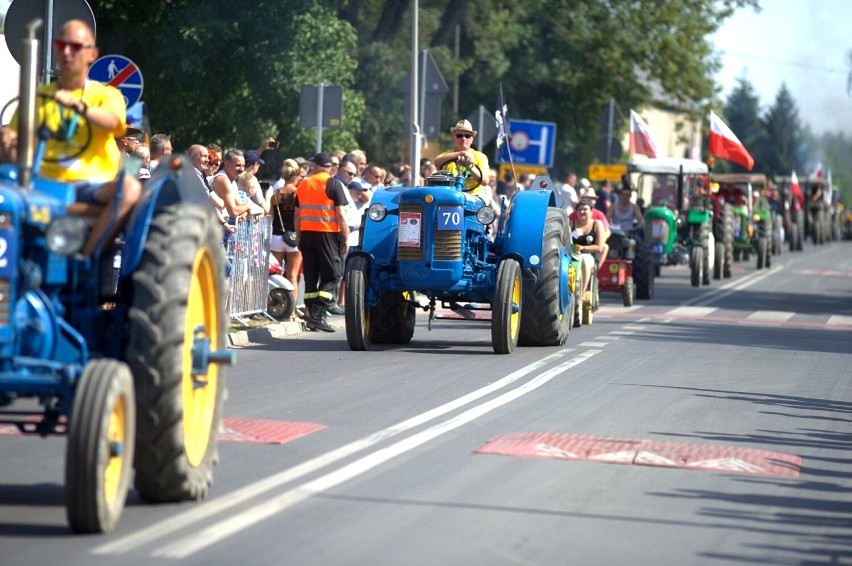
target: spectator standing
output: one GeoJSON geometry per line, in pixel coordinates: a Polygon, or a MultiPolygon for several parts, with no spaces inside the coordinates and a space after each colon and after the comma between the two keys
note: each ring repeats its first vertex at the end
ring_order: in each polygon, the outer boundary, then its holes
{"type": "Polygon", "coordinates": [[[129,156],[139,159],[140,165],[137,175],[137,178],[143,181],[151,177],[150,160],[150,154],[148,145],[142,143],[138,143],[129,156]]]}
{"type": "Polygon", "coordinates": [[[198,144],[194,144],[188,148],[187,154],[195,169],[196,175],[205,187],[209,199],[215,210],[220,223],[232,232],[236,230],[236,226],[228,225],[228,216],[224,209],[224,201],[219,197],[213,191],[207,179],[206,171],[208,166],[209,157],[208,150],[204,145],[198,144]]]}
{"type": "Polygon", "coordinates": [[[345,158],[345,159],[356,165],[356,174],[352,181],[354,182],[363,183],[362,175],[367,165],[367,154],[362,150],[355,149],[349,152],[345,158]]]}
{"type": "Polygon", "coordinates": [[[208,154],[208,166],[206,170],[206,174],[209,182],[213,176],[221,170],[223,154],[223,149],[216,144],[207,144],[208,154]]]}
{"type": "Polygon", "coordinates": [[[244,155],[240,150],[230,149],[224,153],[223,166],[221,170],[212,177],[211,186],[216,195],[224,202],[225,210],[229,215],[231,224],[238,218],[246,214],[260,215],[264,213],[263,209],[255,203],[245,199],[240,198],[237,182],[238,178],[245,170],[245,162],[244,155]]]}
{"type": "Polygon", "coordinates": [[[134,127],[127,127],[126,131],[123,136],[117,139],[116,141],[121,152],[126,155],[131,155],[140,142],[139,136],[143,134],[142,130],[134,127]]]}
{"type": "Polygon", "coordinates": [[[256,176],[260,168],[260,166],[265,164],[265,160],[262,159],[259,153],[255,150],[250,149],[244,152],[245,164],[245,173],[249,173],[256,176]]]}
{"type": "Polygon", "coordinates": [[[302,255],[297,244],[294,215],[295,209],[296,182],[301,180],[300,166],[294,159],[285,159],[281,168],[279,181],[273,185],[271,201],[272,225],[272,235],[270,243],[270,249],[273,256],[284,266],[285,276],[291,283],[294,289],[294,296],[298,298],[299,277],[302,267],[302,255]]]}
{"type": "Polygon", "coordinates": [[[333,332],[334,328],[327,321],[327,315],[334,302],[334,297],[343,275],[343,261],[348,251],[348,227],[345,210],[347,200],[342,183],[330,181],[331,157],[322,151],[313,157],[314,172],[297,186],[295,208],[295,225],[299,246],[302,252],[305,293],[305,304],[308,314],[306,325],[308,329],[333,332]]]}
{"type": "Polygon", "coordinates": [[[170,155],[173,151],[171,139],[167,134],[159,133],[152,136],[150,140],[150,163],[149,168],[152,173],[155,170],[163,156],[170,155]]]}
{"type": "Polygon", "coordinates": [[[610,180],[603,180],[597,192],[599,197],[595,207],[609,217],[609,211],[611,210],[613,202],[613,194],[611,189],[610,180]]]}
{"type": "Polygon", "coordinates": [[[562,203],[562,207],[566,212],[567,215],[571,216],[579,200],[575,187],[577,180],[576,174],[573,172],[568,172],[562,185],[556,187],[556,192],[562,203]]]}

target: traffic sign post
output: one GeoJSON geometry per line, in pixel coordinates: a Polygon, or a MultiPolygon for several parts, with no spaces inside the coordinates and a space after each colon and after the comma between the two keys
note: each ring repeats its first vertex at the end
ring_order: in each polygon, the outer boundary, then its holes
{"type": "Polygon", "coordinates": [[[123,94],[127,108],[137,103],[141,98],[143,90],[143,79],[141,71],[137,65],[128,58],[120,55],[106,55],[96,60],[89,69],[88,78],[116,88],[123,94]]]}
{"type": "MultiPolygon", "coordinates": [[[[552,167],[553,163],[555,150],[556,124],[552,122],[544,122],[510,119],[509,126],[511,133],[510,145],[513,159],[516,164],[539,165],[548,168],[552,167]]],[[[507,146],[502,146],[495,156],[495,163],[509,163],[509,158],[507,146]]]]}

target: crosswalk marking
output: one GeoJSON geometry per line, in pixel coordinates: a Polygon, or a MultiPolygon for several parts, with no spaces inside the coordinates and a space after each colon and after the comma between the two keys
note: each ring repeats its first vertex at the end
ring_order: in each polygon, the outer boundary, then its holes
{"type": "Polygon", "coordinates": [[[688,306],[680,306],[682,307],[677,307],[667,312],[666,314],[672,316],[695,316],[702,317],[708,315],[719,309],[712,307],[688,306]]]}
{"type": "Polygon", "coordinates": [[[750,320],[781,322],[786,322],[796,314],[792,312],[764,310],[759,310],[751,313],[746,318],[750,320]]]}
{"type": "Polygon", "coordinates": [[[604,342],[586,341],[588,342],[583,342],[578,345],[578,347],[585,347],[600,348],[605,346],[608,345],[608,342],[604,342]]]}
{"type": "Polygon", "coordinates": [[[833,315],[828,319],[827,324],[829,326],[852,326],[852,316],[840,315],[833,315]]]}

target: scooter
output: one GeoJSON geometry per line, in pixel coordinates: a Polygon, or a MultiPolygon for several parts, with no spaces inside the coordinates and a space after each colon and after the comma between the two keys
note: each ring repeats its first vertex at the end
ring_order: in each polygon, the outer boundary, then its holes
{"type": "Polygon", "coordinates": [[[294,288],[292,284],[284,275],[284,269],[274,256],[270,255],[269,262],[267,314],[277,320],[289,320],[293,315],[295,311],[295,299],[294,288]]]}

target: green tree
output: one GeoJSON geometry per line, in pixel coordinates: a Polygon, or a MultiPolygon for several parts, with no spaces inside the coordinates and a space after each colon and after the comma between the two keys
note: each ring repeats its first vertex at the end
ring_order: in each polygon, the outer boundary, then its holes
{"type": "Polygon", "coordinates": [[[792,170],[802,171],[803,161],[799,158],[798,153],[804,139],[796,105],[785,84],[782,84],[772,105],[766,112],[763,118],[763,123],[766,133],[765,142],[761,147],[761,159],[765,172],[769,175],[789,175],[792,170]]]}

